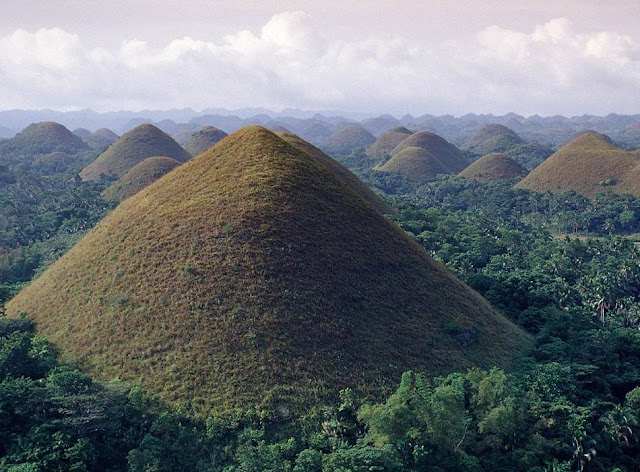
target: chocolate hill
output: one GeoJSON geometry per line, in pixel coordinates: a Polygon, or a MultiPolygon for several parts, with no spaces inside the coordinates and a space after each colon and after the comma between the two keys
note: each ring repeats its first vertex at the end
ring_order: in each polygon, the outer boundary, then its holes
{"type": "Polygon", "coordinates": [[[135,194],[181,164],[181,163],[172,158],[161,156],[155,156],[146,159],[135,166],[109,187],[103,191],[102,196],[107,201],[119,202],[135,194]]]}
{"type": "Polygon", "coordinates": [[[9,316],[25,313],[36,320],[38,329],[58,345],[66,358],[71,358],[100,378],[139,382],[149,392],[199,411],[224,413],[251,407],[295,415],[334,399],[337,391],[348,386],[375,399],[395,388],[400,374],[407,369],[437,373],[474,366],[509,365],[514,355],[530,345],[530,338],[448,271],[318,160],[262,127],[252,126],[238,131],[123,202],[60,259],[8,303],[9,316]]]}
{"type": "Polygon", "coordinates": [[[89,145],[96,149],[105,147],[110,145],[116,142],[119,138],[119,136],[108,128],[101,128],[92,133],[90,137],[86,140],[89,145]]]}
{"type": "Polygon", "coordinates": [[[80,177],[85,181],[97,180],[103,175],[110,177],[121,177],[134,166],[148,157],[157,156],[164,156],[171,157],[181,162],[188,161],[192,157],[169,136],[153,125],[149,124],[142,124],[126,133],[113,144],[94,161],[80,172],[80,177]]]}
{"type": "Polygon", "coordinates": [[[525,144],[525,142],[521,137],[508,127],[498,124],[489,124],[480,129],[477,133],[465,142],[462,149],[481,156],[493,153],[504,153],[513,148],[520,145],[525,144]]]}
{"type": "Polygon", "coordinates": [[[353,150],[361,148],[366,148],[371,145],[376,141],[376,138],[364,128],[360,125],[349,125],[342,128],[342,129],[328,138],[326,148],[331,154],[338,155],[349,155],[353,150]]]}
{"type": "Polygon", "coordinates": [[[184,146],[184,149],[193,156],[197,156],[227,136],[227,133],[213,126],[204,126],[192,134],[191,136],[184,146]]]}
{"type": "Polygon", "coordinates": [[[505,154],[495,153],[490,153],[473,162],[458,175],[468,179],[482,182],[486,182],[494,180],[498,180],[509,179],[521,176],[526,172],[524,168],[514,160],[505,154]]]}
{"type": "Polygon", "coordinates": [[[405,127],[395,127],[380,135],[376,142],[368,148],[367,153],[369,156],[375,159],[380,159],[390,155],[394,148],[413,133],[405,127]]]}
{"type": "Polygon", "coordinates": [[[72,154],[89,149],[88,145],[79,137],[74,134],[61,124],[53,122],[42,122],[31,124],[20,132],[13,138],[3,143],[3,148],[29,156],[43,155],[55,152],[60,152],[72,154]]]}
{"type": "Polygon", "coordinates": [[[391,172],[399,174],[408,181],[414,184],[419,185],[435,179],[438,174],[449,174],[453,172],[440,161],[428,151],[418,147],[408,147],[393,155],[393,157],[383,165],[375,169],[384,172],[391,172]]]}
{"type": "Polygon", "coordinates": [[[609,191],[620,193],[630,193],[640,197],[640,182],[635,177],[637,173],[635,168],[640,164],[640,151],[626,151],[614,145],[608,137],[593,133],[586,133],[581,135],[557,151],[518,183],[516,187],[541,192],[563,193],[571,190],[582,195],[591,196],[597,193],[609,191]]]}
{"type": "Polygon", "coordinates": [[[456,173],[461,171],[470,164],[464,153],[441,137],[433,133],[426,131],[420,131],[409,136],[398,144],[392,151],[392,156],[410,147],[417,147],[426,150],[436,158],[447,168],[456,173]]]}

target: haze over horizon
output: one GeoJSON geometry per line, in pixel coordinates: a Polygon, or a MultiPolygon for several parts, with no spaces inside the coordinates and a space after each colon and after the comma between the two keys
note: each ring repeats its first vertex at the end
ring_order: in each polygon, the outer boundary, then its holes
{"type": "Polygon", "coordinates": [[[521,0],[504,5],[496,1],[463,0],[452,5],[445,2],[376,2],[375,9],[363,0],[345,6],[334,1],[264,1],[257,7],[249,2],[165,1],[159,9],[158,2],[139,0],[130,5],[118,0],[111,2],[81,1],[49,2],[34,0],[4,7],[0,25],[0,108],[75,110],[89,108],[101,111],[185,108],[226,108],[263,107],[277,111],[287,107],[309,110],[339,110],[370,113],[414,114],[517,113],[527,115],[639,113],[640,101],[640,33],[634,27],[640,19],[640,1],[620,0],[601,5],[594,1],[566,1],[559,5],[532,6],[521,0]]]}

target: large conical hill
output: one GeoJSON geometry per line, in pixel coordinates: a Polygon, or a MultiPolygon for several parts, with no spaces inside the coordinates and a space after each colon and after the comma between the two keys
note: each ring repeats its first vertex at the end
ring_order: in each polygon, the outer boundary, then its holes
{"type": "Polygon", "coordinates": [[[420,185],[435,179],[438,174],[449,174],[453,172],[428,151],[418,147],[408,147],[393,155],[389,161],[375,169],[384,172],[390,172],[399,174],[408,181],[414,184],[420,185]]]}
{"type": "Polygon", "coordinates": [[[74,360],[100,378],[140,382],[147,391],[199,411],[228,412],[252,407],[296,415],[332,399],[339,389],[347,387],[378,399],[396,386],[398,376],[407,369],[437,373],[474,366],[509,365],[515,355],[530,344],[530,338],[496,311],[482,298],[427,255],[425,251],[317,160],[264,128],[253,126],[240,130],[120,204],[66,254],[10,301],[7,307],[10,317],[25,313],[35,319],[39,330],[57,344],[66,358],[74,360]]]}
{"type": "Polygon", "coordinates": [[[137,164],[147,158],[155,156],[166,156],[184,162],[190,159],[191,155],[186,151],[169,136],[153,125],[147,123],[140,125],[126,133],[101,154],[98,158],[81,171],[80,176],[84,181],[98,180],[103,176],[119,178],[137,164]]]}
{"type": "Polygon", "coordinates": [[[526,143],[519,135],[509,128],[503,125],[497,124],[488,124],[482,128],[474,135],[465,142],[462,149],[481,156],[493,153],[504,153],[517,146],[518,146],[526,143]]]}
{"type": "Polygon", "coordinates": [[[156,156],[148,158],[136,165],[119,179],[102,192],[102,196],[106,201],[119,202],[130,197],[157,180],[176,167],[178,167],[181,163],[169,157],[161,156],[156,156]]]}
{"type": "Polygon", "coordinates": [[[505,154],[496,153],[492,153],[486,155],[475,161],[462,171],[459,175],[465,178],[481,182],[486,182],[494,180],[501,180],[515,178],[521,176],[526,172],[524,168],[514,160],[505,154]]]}
{"type": "Polygon", "coordinates": [[[49,154],[55,152],[61,152],[71,154],[75,154],[81,151],[89,150],[89,146],[78,136],[74,134],[61,124],[54,122],[38,122],[28,126],[11,139],[3,143],[3,147],[8,152],[13,152],[18,153],[24,156],[32,156],[49,154]]]}
{"type": "Polygon", "coordinates": [[[416,147],[421,148],[429,152],[441,162],[445,166],[453,172],[459,172],[469,165],[469,161],[464,153],[443,138],[433,133],[427,131],[423,131],[412,134],[398,144],[392,151],[392,156],[410,147],[416,147]]]}
{"type": "Polygon", "coordinates": [[[640,163],[640,155],[636,152],[625,151],[614,144],[605,136],[595,133],[586,133],[581,135],[558,150],[517,184],[516,187],[541,192],[563,193],[571,190],[584,196],[591,196],[597,193],[609,191],[620,193],[631,193],[640,197],[640,183],[634,183],[632,177],[634,168],[640,163]]]}
{"type": "Polygon", "coordinates": [[[107,128],[101,128],[92,133],[91,135],[86,141],[89,145],[96,149],[105,147],[110,145],[116,142],[120,138],[117,134],[111,130],[107,128]]]}
{"type": "Polygon", "coordinates": [[[375,143],[370,146],[367,150],[367,154],[371,157],[375,159],[383,158],[391,154],[391,153],[396,146],[413,133],[405,127],[396,127],[387,131],[378,137],[375,143]]]}
{"type": "Polygon", "coordinates": [[[227,136],[227,133],[213,126],[204,126],[192,134],[190,138],[184,146],[184,149],[193,156],[197,156],[227,136]]]}

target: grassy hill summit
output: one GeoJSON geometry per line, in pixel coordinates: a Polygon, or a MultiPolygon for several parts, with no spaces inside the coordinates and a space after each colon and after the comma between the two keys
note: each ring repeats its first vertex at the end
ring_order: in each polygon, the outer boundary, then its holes
{"type": "Polygon", "coordinates": [[[61,152],[70,154],[74,154],[78,152],[88,150],[89,146],[78,136],[74,134],[61,124],[53,122],[40,122],[29,125],[14,137],[2,143],[2,152],[12,153],[17,153],[23,156],[32,156],[43,155],[55,152],[61,152]]]}
{"type": "Polygon", "coordinates": [[[454,173],[448,168],[430,152],[418,147],[408,147],[393,155],[390,160],[381,166],[376,167],[375,169],[384,172],[391,172],[399,174],[408,181],[414,184],[419,185],[435,179],[437,175],[454,173]]]}
{"type": "Polygon", "coordinates": [[[181,162],[185,162],[191,158],[190,154],[181,147],[169,136],[153,125],[147,123],[140,125],[123,135],[94,161],[80,172],[80,177],[85,181],[97,180],[103,175],[111,177],[121,177],[134,166],[148,157],[157,156],[166,156],[171,157],[181,162]]]}
{"type": "Polygon", "coordinates": [[[469,161],[462,151],[441,137],[433,133],[426,131],[420,131],[409,136],[399,143],[392,151],[392,156],[410,147],[417,147],[426,150],[436,158],[447,168],[454,172],[459,172],[469,165],[469,161]]]}
{"type": "Polygon", "coordinates": [[[120,138],[117,134],[111,130],[107,128],[101,128],[92,133],[90,137],[86,140],[88,144],[94,148],[102,148],[110,145],[116,142],[120,138]]]}
{"type": "Polygon", "coordinates": [[[526,172],[524,168],[512,158],[504,154],[498,153],[490,153],[473,162],[458,175],[468,179],[482,182],[486,182],[494,180],[498,180],[509,179],[521,176],[526,172]]]}
{"type": "Polygon", "coordinates": [[[483,127],[474,135],[465,142],[462,149],[481,156],[493,153],[504,153],[513,147],[525,144],[525,141],[515,132],[506,126],[498,124],[490,124],[483,127]]]}
{"type": "Polygon", "coordinates": [[[571,190],[582,195],[591,196],[597,193],[609,191],[620,193],[630,193],[640,197],[640,182],[634,178],[636,173],[632,172],[640,163],[640,151],[627,151],[618,147],[606,136],[596,133],[588,132],[580,135],[575,139],[561,148],[548,158],[519,183],[515,187],[542,192],[562,193],[571,190]]]}
{"type": "Polygon", "coordinates": [[[177,160],[164,156],[154,156],[146,159],[136,165],[113,184],[103,191],[102,196],[105,200],[110,201],[119,202],[135,194],[181,164],[177,160]]]}
{"type": "Polygon", "coordinates": [[[193,156],[197,156],[227,136],[227,133],[213,126],[205,126],[194,132],[184,146],[184,149],[193,156]]]}
{"type": "Polygon", "coordinates": [[[340,155],[348,155],[354,150],[360,148],[366,148],[373,144],[377,139],[368,131],[360,125],[355,124],[345,126],[337,132],[330,136],[327,142],[326,148],[331,154],[340,155]]]}
{"type": "Polygon", "coordinates": [[[369,156],[375,159],[380,159],[390,155],[393,150],[397,145],[413,133],[405,127],[396,127],[387,131],[379,136],[375,143],[368,148],[367,153],[369,156]]]}
{"type": "Polygon", "coordinates": [[[100,378],[139,382],[147,391],[196,410],[225,412],[252,407],[285,415],[307,412],[309,407],[322,405],[345,386],[376,398],[394,389],[400,374],[407,369],[436,373],[476,366],[509,365],[516,354],[530,345],[530,338],[452,274],[317,159],[260,126],[243,128],[121,203],[68,252],[6,305],[10,317],[24,313],[36,320],[38,330],[59,346],[64,356],[72,358],[100,378]]]}
{"type": "Polygon", "coordinates": [[[289,132],[276,133],[291,145],[311,157],[317,160],[318,163],[330,169],[334,175],[352,190],[379,211],[384,214],[395,214],[396,212],[391,206],[359,179],[355,175],[339,162],[331,158],[318,148],[309,143],[296,135],[289,132]]]}

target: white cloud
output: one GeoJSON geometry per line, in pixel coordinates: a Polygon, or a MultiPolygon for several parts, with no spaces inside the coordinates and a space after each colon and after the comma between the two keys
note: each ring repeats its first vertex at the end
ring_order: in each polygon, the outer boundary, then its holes
{"type": "Polygon", "coordinates": [[[566,18],[553,19],[526,32],[491,26],[479,32],[473,41],[429,43],[398,37],[350,41],[326,39],[312,24],[310,17],[303,12],[286,12],[275,15],[256,33],[244,30],[214,42],[188,37],[173,40],[158,49],[139,39],[128,39],[112,50],[86,47],[77,35],[55,28],[29,32],[22,29],[0,39],[0,107],[118,109],[192,107],[199,109],[211,106],[229,107],[262,106],[277,108],[293,106],[309,109],[336,108],[377,112],[414,113],[516,112],[550,114],[637,112],[640,108],[640,46],[627,36],[611,31],[577,32],[566,18]]]}

